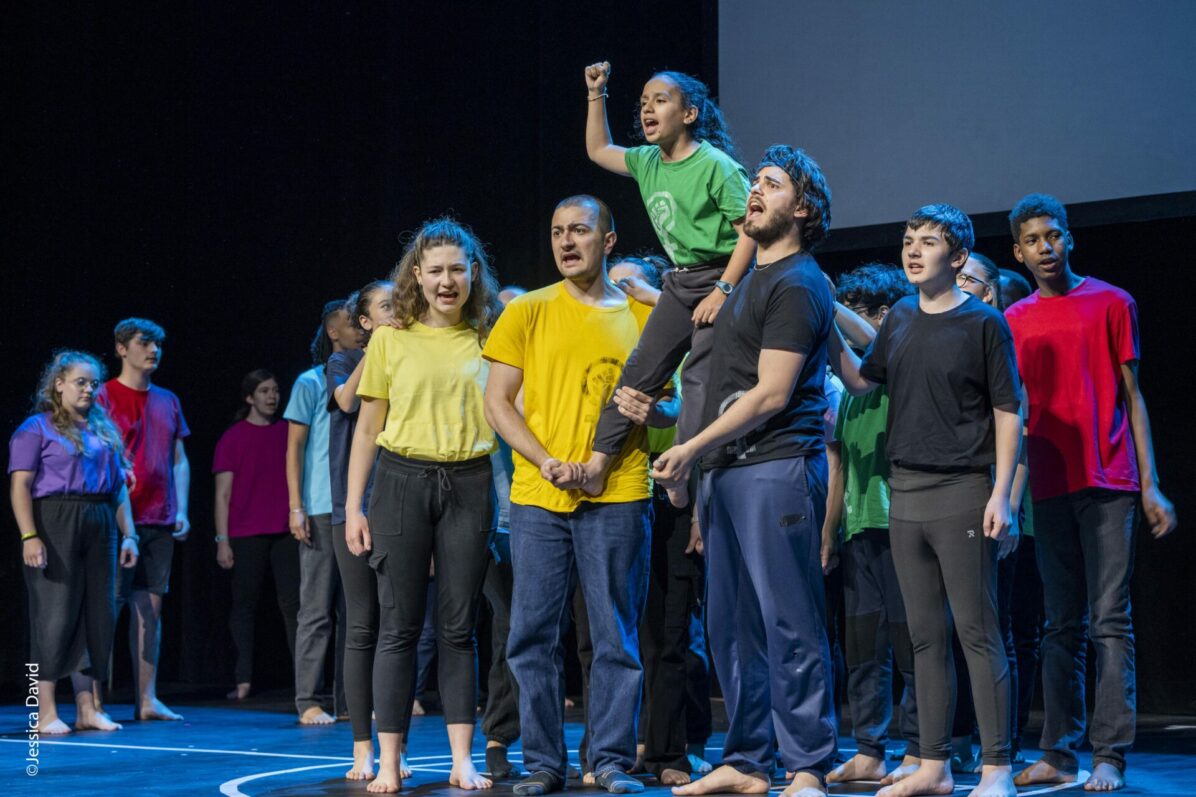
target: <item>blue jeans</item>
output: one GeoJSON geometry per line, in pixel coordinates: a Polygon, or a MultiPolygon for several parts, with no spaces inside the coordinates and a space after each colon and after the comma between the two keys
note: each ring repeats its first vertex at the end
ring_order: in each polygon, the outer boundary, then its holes
{"type": "Polygon", "coordinates": [[[587,607],[594,651],[590,690],[599,698],[588,708],[589,744],[586,759],[593,773],[631,769],[635,758],[636,728],[643,678],[637,631],[647,595],[650,533],[649,501],[606,504],[586,503],[570,513],[553,512],[533,506],[512,504],[510,541],[514,580],[507,662],[519,688],[519,709],[525,767],[531,772],[546,771],[564,779],[567,765],[564,731],[564,674],[562,637],[568,624],[572,574],[575,563],[587,607]]]}
{"type": "Polygon", "coordinates": [[[1139,493],[1092,489],[1034,502],[1037,559],[1043,582],[1046,628],[1041,650],[1045,717],[1040,745],[1046,762],[1063,771],[1074,772],[1079,768],[1076,751],[1084,736],[1087,639],[1091,639],[1096,655],[1096,695],[1089,738],[1093,748],[1093,764],[1108,763],[1123,771],[1126,766],[1125,755],[1134,742],[1136,719],[1135,647],[1130,612],[1130,589],[1139,493]]]}
{"type": "Polygon", "coordinates": [[[703,538],[707,563],[708,622],[711,657],[723,688],[729,724],[724,743],[723,763],[745,772],[769,773],[773,766],[773,730],[786,770],[811,772],[821,777],[829,770],[837,745],[832,683],[833,672],[825,625],[825,597],[820,557],[821,529],[826,505],[827,469],[825,456],[820,454],[712,470],[703,475],[700,499],[703,538]]]}

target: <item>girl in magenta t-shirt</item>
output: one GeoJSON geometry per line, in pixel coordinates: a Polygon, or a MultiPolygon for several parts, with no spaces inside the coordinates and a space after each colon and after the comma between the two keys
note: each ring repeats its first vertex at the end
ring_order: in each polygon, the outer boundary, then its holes
{"type": "Polygon", "coordinates": [[[30,658],[40,700],[37,732],[54,736],[71,730],[58,716],[54,690],[58,679],[70,675],[76,695],[77,713],[75,729],[120,730],[96,704],[92,688],[105,682],[114,634],[117,562],[126,569],[136,565],[138,551],[125,477],[130,466],[119,431],[94,397],[104,373],[98,359],[82,351],[59,351],[45,369],[35,396],[35,413],[22,423],[10,439],[11,503],[20,534],[30,613],[30,658]],[[117,528],[122,535],[118,549],[117,528]]]}
{"type": "Polygon", "coordinates": [[[212,469],[215,476],[215,516],[218,565],[232,571],[232,607],[229,624],[237,652],[235,668],[236,688],[227,695],[231,699],[243,699],[249,694],[253,668],[254,622],[257,601],[268,565],[271,570],[291,652],[293,658],[299,599],[299,575],[298,542],[289,534],[286,471],[287,426],[276,419],[280,396],[278,382],[269,371],[259,369],[246,374],[240,387],[244,405],[237,415],[239,420],[222,435],[216,447],[212,469]]]}

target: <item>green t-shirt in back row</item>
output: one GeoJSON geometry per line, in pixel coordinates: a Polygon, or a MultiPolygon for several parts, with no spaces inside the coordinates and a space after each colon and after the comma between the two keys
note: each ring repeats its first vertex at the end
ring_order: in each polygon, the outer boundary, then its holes
{"type": "Polygon", "coordinates": [[[637,183],[651,222],[663,248],[674,265],[684,267],[712,261],[730,254],[739,239],[733,223],[745,217],[750,181],[746,169],[731,157],[706,141],[702,141],[696,151],[681,161],[664,162],[658,146],[648,145],[626,149],[625,165],[637,183]]]}
{"type": "Polygon", "coordinates": [[[844,505],[843,526],[846,540],[865,529],[887,529],[889,525],[889,464],[886,453],[886,433],[889,397],[886,389],[882,386],[863,396],[853,396],[844,391],[835,428],[835,438],[840,441],[844,475],[844,505]]]}

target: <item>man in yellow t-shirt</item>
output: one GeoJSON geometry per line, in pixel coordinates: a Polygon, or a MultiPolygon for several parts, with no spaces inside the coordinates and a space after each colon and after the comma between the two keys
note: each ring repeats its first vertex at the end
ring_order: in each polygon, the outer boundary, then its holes
{"type": "Polygon", "coordinates": [[[599,785],[616,794],[643,790],[642,782],[626,774],[635,759],[636,725],[642,682],[637,627],[646,597],[649,555],[649,503],[648,456],[644,428],[637,426],[620,453],[601,494],[593,497],[575,488],[583,477],[578,462],[587,459],[600,413],[611,397],[626,358],[634,348],[650,309],[628,299],[607,277],[606,259],[616,240],[609,208],[597,198],[583,195],[562,200],[553,213],[551,232],[553,253],[563,281],[516,298],[506,309],[490,334],[482,354],[491,364],[485,399],[486,419],[514,451],[515,471],[511,493],[511,551],[515,579],[507,660],[518,684],[524,760],[530,776],[513,788],[516,795],[540,795],[563,789],[567,758],[563,732],[562,641],[575,563],[587,607],[594,648],[590,690],[602,701],[589,708],[589,743],[587,761],[599,785]],[[516,408],[516,397],[523,388],[523,413],[516,408]]]}

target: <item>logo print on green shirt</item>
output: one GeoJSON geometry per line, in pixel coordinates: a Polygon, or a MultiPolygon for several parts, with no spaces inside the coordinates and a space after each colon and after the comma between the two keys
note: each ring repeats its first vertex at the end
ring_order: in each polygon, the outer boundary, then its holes
{"type": "Polygon", "coordinates": [[[646,203],[648,214],[655,231],[671,261],[676,263],[678,247],[670,233],[675,228],[677,217],[677,207],[673,195],[667,191],[658,191],[650,196],[646,203]]]}

